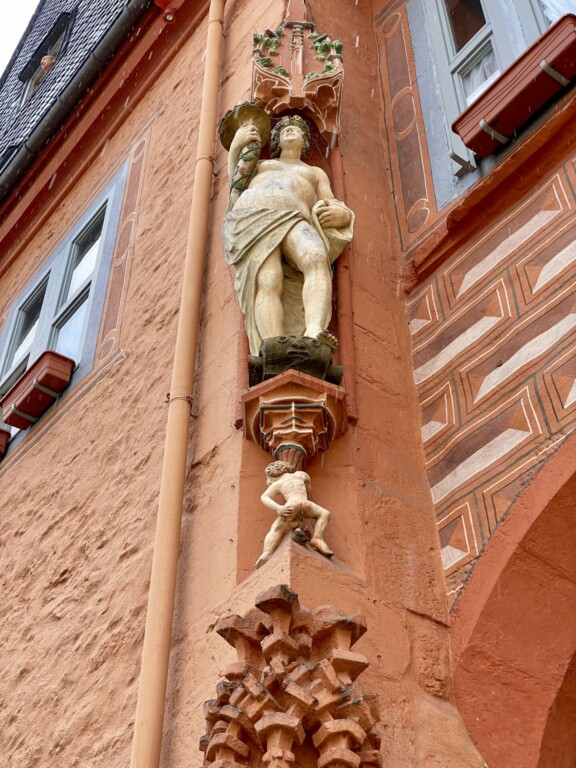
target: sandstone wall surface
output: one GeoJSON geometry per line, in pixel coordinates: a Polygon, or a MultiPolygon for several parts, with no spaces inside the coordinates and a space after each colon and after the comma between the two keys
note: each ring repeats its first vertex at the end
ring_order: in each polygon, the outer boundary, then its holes
{"type": "MultiPolygon", "coordinates": [[[[17,242],[12,246],[17,258],[0,278],[0,298],[5,311],[120,164],[129,159],[132,165],[103,318],[108,318],[107,345],[98,347],[93,372],[61,400],[0,465],[2,606],[0,636],[3,675],[0,684],[0,748],[3,764],[20,768],[44,766],[126,766],[129,762],[166,416],[165,398],[169,385],[194,165],[193,161],[199,97],[205,30],[203,25],[171,65],[158,71],[154,84],[136,108],[127,101],[125,122],[115,135],[100,135],[96,124],[91,139],[100,150],[96,160],[23,251],[17,242]]],[[[31,212],[24,226],[33,229],[37,212],[31,212]]]]}
{"type": "MultiPolygon", "coordinates": [[[[334,512],[327,539],[337,554],[332,562],[288,542],[258,573],[252,568],[271,518],[259,501],[268,456],[235,429],[242,322],[220,242],[220,224],[227,197],[226,154],[216,147],[214,194],[192,424],[172,657],[162,766],[201,766],[197,743],[204,730],[202,707],[233,653],[211,630],[222,613],[248,611],[257,593],[273,583],[289,583],[307,606],[331,603],[367,616],[369,631],[361,647],[372,663],[365,685],[381,695],[385,762],[390,767],[412,765],[481,766],[453,705],[445,598],[433,515],[420,446],[419,415],[413,386],[404,301],[400,289],[400,251],[380,90],[372,3],[318,0],[309,4],[318,29],[344,41],[346,80],[340,141],[347,201],[358,215],[351,265],[355,350],[355,363],[358,419],[328,453],[310,465],[314,498],[334,512]]],[[[111,284],[108,308],[116,301],[117,318],[104,334],[98,363],[83,389],[64,398],[0,467],[0,494],[5,512],[1,530],[4,600],[0,636],[7,671],[0,684],[0,728],[11,766],[125,766],[129,759],[165,424],[165,394],[168,389],[194,170],[194,152],[205,29],[205,23],[158,74],[145,95],[113,136],[92,136],[102,150],[74,190],[1,277],[0,291],[9,303],[117,166],[131,154],[134,167],[141,162],[137,195],[132,195],[117,263],[124,265],[111,284]]],[[[251,33],[278,25],[284,3],[238,0],[227,5],[220,113],[249,97],[251,33]]]]}
{"type": "MultiPolygon", "coordinates": [[[[573,670],[576,647],[573,622],[564,613],[571,600],[569,512],[565,499],[573,493],[573,450],[576,406],[575,313],[576,269],[574,187],[575,160],[570,131],[576,105],[573,89],[568,88],[483,164],[475,185],[441,210],[437,210],[429,155],[414,67],[414,50],[404,2],[375,2],[376,29],[399,234],[405,261],[404,275],[413,358],[413,375],[421,412],[421,431],[426,472],[432,497],[449,602],[457,702],[474,739],[490,765],[538,766],[573,762],[574,752],[563,710],[573,694],[573,670]]],[[[438,132],[448,131],[439,118],[438,132]]]]}
{"type": "MultiPolygon", "coordinates": [[[[226,154],[219,149],[216,162],[214,225],[208,264],[189,491],[185,511],[168,718],[165,727],[164,766],[188,766],[200,735],[204,733],[202,701],[215,695],[214,687],[234,652],[212,632],[221,614],[247,612],[259,592],[274,583],[288,583],[306,607],[330,603],[367,616],[369,630],[358,646],[372,661],[364,686],[381,694],[384,717],[384,760],[386,765],[482,765],[453,705],[445,602],[438,550],[420,446],[419,420],[410,368],[410,347],[404,303],[400,290],[400,256],[378,78],[372,3],[316,2],[309,4],[317,30],[343,40],[346,77],[339,144],[345,172],[346,202],[358,213],[351,260],[358,422],[322,456],[309,465],[314,499],[334,512],[327,537],[336,554],[330,562],[287,541],[267,564],[255,573],[253,565],[272,519],[260,502],[268,455],[231,429],[225,401],[236,391],[240,319],[217,228],[227,202],[226,154]]],[[[238,2],[227,9],[221,114],[249,96],[251,33],[278,26],[283,4],[238,2]]]]}

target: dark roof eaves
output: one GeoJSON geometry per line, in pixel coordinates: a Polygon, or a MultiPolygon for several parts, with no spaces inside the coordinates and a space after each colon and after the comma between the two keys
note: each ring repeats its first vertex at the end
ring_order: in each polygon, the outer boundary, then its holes
{"type": "MultiPolygon", "coordinates": [[[[4,199],[18,180],[42,150],[68,115],[74,106],[102,71],[119,45],[133,27],[137,20],[150,4],[151,0],[129,0],[103,37],[90,52],[74,76],[36,124],[30,135],[25,139],[12,157],[0,171],[0,201],[4,199]]],[[[15,54],[19,51],[26,35],[24,35],[15,54]]],[[[42,4],[38,8],[34,19],[46,0],[42,0],[42,4]]]]}

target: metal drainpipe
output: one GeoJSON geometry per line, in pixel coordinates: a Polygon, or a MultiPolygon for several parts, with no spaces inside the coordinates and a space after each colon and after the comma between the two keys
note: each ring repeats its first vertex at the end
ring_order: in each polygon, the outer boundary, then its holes
{"type": "Polygon", "coordinates": [[[196,357],[213,169],[212,153],[216,127],[225,0],[210,0],[204,77],[195,172],[182,291],[172,377],[154,549],[131,760],[131,768],[158,768],[160,761],[165,704],[170,652],[182,510],[183,505],[192,392],[196,357]]]}

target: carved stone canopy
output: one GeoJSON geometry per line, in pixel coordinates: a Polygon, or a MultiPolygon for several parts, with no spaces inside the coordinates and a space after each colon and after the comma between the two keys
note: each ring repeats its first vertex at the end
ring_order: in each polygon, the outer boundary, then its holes
{"type": "Polygon", "coordinates": [[[283,23],[275,30],[268,29],[254,36],[251,100],[263,107],[272,117],[290,109],[305,110],[314,120],[321,134],[329,143],[339,132],[339,119],[344,71],[343,67],[342,44],[339,40],[332,40],[329,35],[316,32],[314,22],[307,20],[305,2],[287,2],[283,23]]]}
{"type": "Polygon", "coordinates": [[[374,694],[363,694],[358,690],[356,679],[369,666],[366,657],[350,649],[367,629],[363,616],[349,616],[333,606],[324,606],[311,610],[300,607],[297,595],[284,584],[270,588],[256,597],[256,607],[243,617],[236,615],[220,618],[215,630],[236,650],[238,660],[227,667],[224,678],[216,687],[217,697],[204,703],[207,731],[199,746],[205,753],[204,765],[213,768],[261,768],[289,768],[310,763],[301,761],[302,751],[317,751],[311,758],[319,768],[357,768],[381,765],[378,702],[374,694]]]}

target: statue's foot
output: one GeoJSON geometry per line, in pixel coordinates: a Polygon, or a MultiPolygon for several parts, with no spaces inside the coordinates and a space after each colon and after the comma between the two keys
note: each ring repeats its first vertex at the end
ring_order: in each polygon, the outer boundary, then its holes
{"type": "Polygon", "coordinates": [[[321,343],[329,345],[333,350],[337,350],[339,346],[339,343],[335,336],[325,329],[316,335],[316,339],[321,343]]]}
{"type": "Polygon", "coordinates": [[[328,546],[323,539],[312,539],[309,544],[319,552],[327,557],[332,557],[334,553],[328,546]]]}
{"type": "Polygon", "coordinates": [[[257,559],[257,560],[255,564],[256,569],[260,568],[264,563],[268,561],[269,557],[263,554],[257,559]]]}

